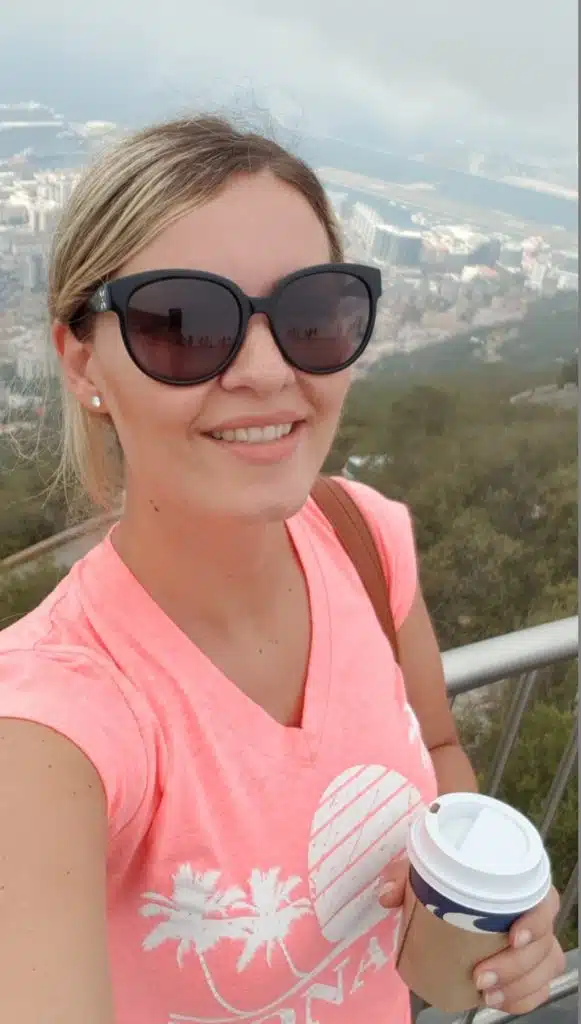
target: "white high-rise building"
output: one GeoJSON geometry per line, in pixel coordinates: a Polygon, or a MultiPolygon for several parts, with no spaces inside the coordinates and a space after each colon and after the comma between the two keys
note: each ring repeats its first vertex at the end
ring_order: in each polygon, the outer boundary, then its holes
{"type": "Polygon", "coordinates": [[[46,269],[45,260],[42,253],[37,251],[31,251],[23,253],[21,278],[24,287],[30,290],[36,290],[42,287],[46,284],[46,269]]]}
{"type": "Polygon", "coordinates": [[[374,246],[376,232],[378,228],[382,223],[382,219],[377,210],[363,203],[357,202],[354,207],[351,223],[351,227],[363,246],[367,257],[370,257],[374,246]]]}
{"type": "Polygon", "coordinates": [[[37,189],[37,197],[39,200],[52,202],[56,204],[59,208],[63,207],[70,197],[78,180],[79,175],[68,172],[49,171],[47,172],[40,172],[36,175],[37,189]]]}
{"type": "Polygon", "coordinates": [[[536,261],[531,267],[529,277],[529,283],[530,287],[537,291],[542,291],[544,284],[545,278],[549,269],[548,263],[539,261],[536,261]]]}
{"type": "Polygon", "coordinates": [[[388,224],[380,224],[376,229],[371,257],[379,262],[402,267],[417,267],[420,263],[423,247],[422,232],[402,230],[388,224]]]}
{"type": "Polygon", "coordinates": [[[59,205],[54,199],[36,199],[28,203],[28,228],[33,233],[43,233],[52,231],[58,218],[59,210],[59,205]]]}

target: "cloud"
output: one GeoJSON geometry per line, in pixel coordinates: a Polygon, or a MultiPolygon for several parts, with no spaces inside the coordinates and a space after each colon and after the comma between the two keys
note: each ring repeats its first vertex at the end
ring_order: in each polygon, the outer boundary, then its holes
{"type": "Polygon", "coordinates": [[[193,97],[208,105],[236,94],[278,95],[279,103],[295,106],[306,128],[311,120],[332,122],[342,110],[380,124],[447,124],[456,130],[472,126],[475,130],[498,127],[568,140],[574,130],[577,98],[576,0],[359,0],[295,0],[284,4],[278,0],[165,0],[161,7],[156,0],[104,0],[90,9],[71,0],[54,0],[50,5],[30,0],[26,7],[26,39],[39,33],[50,66],[51,53],[83,52],[89,75],[98,62],[125,69],[121,87],[159,108],[191,103],[193,97]]]}

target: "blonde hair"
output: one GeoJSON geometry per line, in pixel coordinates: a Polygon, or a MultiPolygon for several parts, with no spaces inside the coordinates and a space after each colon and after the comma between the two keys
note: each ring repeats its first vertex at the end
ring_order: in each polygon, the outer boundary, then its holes
{"type": "MultiPolygon", "coordinates": [[[[328,234],[332,261],[343,260],[340,232],[323,188],[313,170],[271,138],[240,128],[218,116],[195,116],[157,124],[126,137],[105,152],[85,171],[66,206],[54,236],[50,261],[48,307],[51,320],[70,324],[98,285],[116,275],[122,266],[167,226],[192,209],[216,196],[233,175],[267,170],[305,196],[328,234]]],[[[59,479],[62,484],[75,479],[94,502],[110,510],[117,504],[123,485],[123,455],[112,423],[105,416],[92,414],[69,392],[61,376],[62,442],[59,479]]],[[[90,318],[83,323],[83,333],[89,338],[92,326],[90,318]]]]}

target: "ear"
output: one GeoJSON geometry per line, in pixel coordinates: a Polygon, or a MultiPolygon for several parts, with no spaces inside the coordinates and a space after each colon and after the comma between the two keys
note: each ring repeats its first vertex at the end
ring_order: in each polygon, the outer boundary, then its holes
{"type": "Polygon", "coordinates": [[[63,373],[68,390],[75,396],[82,405],[93,413],[97,411],[93,400],[97,394],[101,399],[98,414],[106,411],[102,397],[101,389],[93,374],[93,347],[90,340],[79,340],[73,333],[68,325],[56,320],[51,331],[52,339],[63,373]]]}

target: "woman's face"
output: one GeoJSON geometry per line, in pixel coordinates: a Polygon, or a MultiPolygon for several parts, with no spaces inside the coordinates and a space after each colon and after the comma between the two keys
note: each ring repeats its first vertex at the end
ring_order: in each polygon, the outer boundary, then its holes
{"type": "MultiPolygon", "coordinates": [[[[95,336],[83,369],[86,384],[102,398],[100,412],[112,416],[125,457],[128,498],[184,514],[272,520],[290,516],[302,506],[330,448],[350,379],[349,370],[326,376],[315,376],[299,372],[286,363],[274,341],[265,315],[252,316],[244,343],[234,363],[219,377],[199,385],[176,387],[150,379],[133,363],[123,344],[116,314],[104,313],[96,316],[95,336]],[[282,424],[294,424],[291,433],[284,438],[257,443],[216,438],[215,434],[236,427],[282,424]]],[[[233,179],[219,196],[162,230],[156,239],[123,267],[120,276],[151,270],[177,268],[211,272],[233,280],[248,296],[266,296],[280,278],[307,266],[330,261],[330,246],[327,234],[307,201],[296,191],[267,172],[233,179]]],[[[64,343],[65,362],[67,345],[76,344],[72,338],[64,343]]]]}

